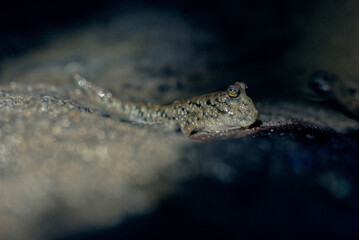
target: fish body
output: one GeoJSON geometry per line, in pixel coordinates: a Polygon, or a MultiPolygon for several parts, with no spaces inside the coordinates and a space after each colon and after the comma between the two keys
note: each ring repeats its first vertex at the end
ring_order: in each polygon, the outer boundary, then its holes
{"type": "Polygon", "coordinates": [[[169,121],[177,121],[183,134],[187,136],[199,132],[221,132],[233,129],[248,127],[258,119],[258,111],[253,102],[247,95],[245,89],[247,88],[244,82],[237,82],[229,86],[227,90],[198,96],[187,99],[176,101],[170,104],[163,105],[143,102],[137,102],[129,101],[113,97],[111,93],[104,90],[77,74],[75,74],[74,78],[78,86],[88,93],[96,96],[98,100],[105,104],[114,111],[124,116],[129,120],[134,122],[150,124],[157,123],[165,123],[169,121]]]}
{"type": "Polygon", "coordinates": [[[346,79],[346,80],[338,78],[336,75],[323,71],[319,71],[314,73],[310,77],[309,84],[310,88],[320,100],[334,100],[340,107],[343,111],[354,118],[359,119],[359,83],[358,79],[346,79]]]}

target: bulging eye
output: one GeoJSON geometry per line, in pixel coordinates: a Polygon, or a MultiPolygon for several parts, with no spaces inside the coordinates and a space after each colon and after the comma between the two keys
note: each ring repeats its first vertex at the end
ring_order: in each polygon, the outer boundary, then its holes
{"type": "Polygon", "coordinates": [[[227,92],[228,96],[232,98],[235,98],[239,96],[239,89],[236,87],[232,85],[228,87],[227,92]]]}

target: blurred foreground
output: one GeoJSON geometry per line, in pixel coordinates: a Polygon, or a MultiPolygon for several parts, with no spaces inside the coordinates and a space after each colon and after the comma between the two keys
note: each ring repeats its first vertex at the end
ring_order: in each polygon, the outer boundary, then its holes
{"type": "MultiPolygon", "coordinates": [[[[302,99],[301,88],[305,86],[305,77],[318,68],[328,68],[344,78],[359,75],[346,64],[359,56],[354,48],[350,53],[343,42],[355,39],[359,32],[339,33],[333,37],[321,27],[327,13],[336,14],[337,20],[332,29],[355,17],[349,14],[356,4],[348,1],[335,12],[336,4],[326,6],[326,11],[311,19],[312,26],[298,18],[299,29],[310,32],[317,28],[318,35],[305,34],[271,65],[261,68],[262,62],[243,57],[243,63],[238,63],[239,48],[234,50],[234,57],[225,47],[226,39],[218,32],[202,27],[178,11],[171,9],[145,8],[127,8],[114,17],[54,34],[44,45],[15,57],[3,57],[1,61],[0,87],[0,239],[106,239],[167,238],[176,239],[206,237],[211,238],[277,238],[302,239],[309,236],[330,239],[359,237],[359,161],[359,122],[339,110],[321,103],[314,103],[302,99]],[[253,98],[260,112],[263,123],[282,123],[289,119],[303,120],[323,127],[313,131],[297,128],[281,132],[271,131],[239,139],[215,140],[208,142],[193,141],[169,126],[132,124],[107,111],[102,105],[92,101],[71,82],[70,74],[78,72],[120,97],[136,100],[162,103],[223,89],[240,77],[249,86],[248,95],[253,98]],[[323,50],[335,44],[339,53],[348,52],[347,59],[331,57],[323,50]],[[330,41],[323,41],[323,46],[307,45],[329,35],[330,41]],[[243,70],[236,65],[243,64],[243,70]]],[[[243,50],[244,55],[256,52],[243,50]]]]}

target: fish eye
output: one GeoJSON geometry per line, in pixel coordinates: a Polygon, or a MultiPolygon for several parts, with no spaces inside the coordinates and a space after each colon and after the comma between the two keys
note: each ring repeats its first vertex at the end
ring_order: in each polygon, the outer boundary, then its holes
{"type": "Polygon", "coordinates": [[[227,92],[228,96],[232,98],[235,98],[239,96],[239,89],[235,86],[232,85],[228,87],[227,92]]]}

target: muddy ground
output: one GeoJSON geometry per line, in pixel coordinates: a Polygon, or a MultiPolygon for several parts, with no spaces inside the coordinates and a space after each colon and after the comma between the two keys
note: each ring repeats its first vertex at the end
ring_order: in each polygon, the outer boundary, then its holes
{"type": "Polygon", "coordinates": [[[205,237],[219,239],[258,238],[293,239],[311,236],[329,239],[359,237],[359,209],[359,122],[340,108],[321,102],[309,101],[304,94],[310,74],[318,69],[333,72],[343,79],[359,77],[358,69],[359,5],[354,1],[319,1],[277,5],[273,2],[254,7],[246,1],[217,3],[220,7],[205,6],[202,15],[199,7],[191,9],[189,3],[170,5],[160,2],[155,4],[121,4],[91,16],[45,30],[37,30],[31,38],[13,41],[18,38],[5,31],[2,42],[0,64],[0,239],[111,239],[166,238],[176,239],[205,237]],[[121,98],[158,103],[163,103],[223,89],[235,81],[244,81],[249,87],[247,92],[260,110],[260,121],[249,134],[235,131],[198,138],[187,138],[174,126],[135,124],[124,120],[79,90],[70,77],[75,71],[121,98]]]}

